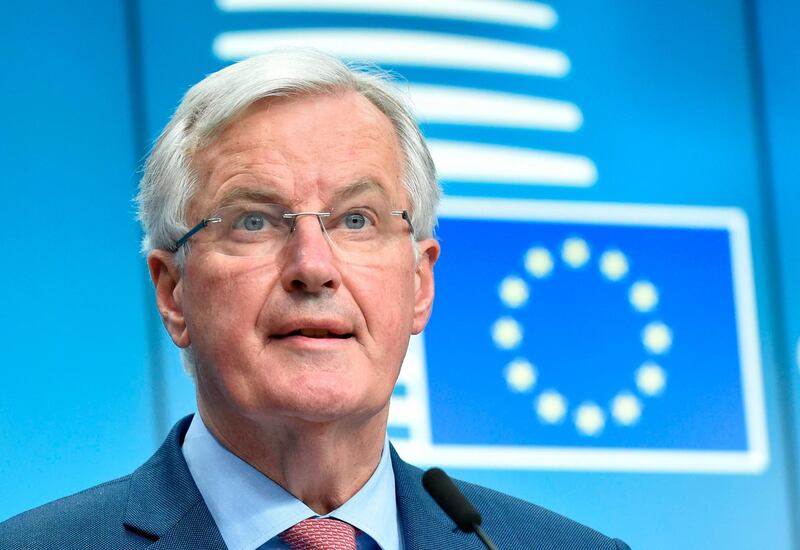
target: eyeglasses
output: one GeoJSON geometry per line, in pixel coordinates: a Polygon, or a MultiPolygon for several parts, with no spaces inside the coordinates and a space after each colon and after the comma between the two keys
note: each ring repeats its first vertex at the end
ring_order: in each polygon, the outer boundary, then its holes
{"type": "Polygon", "coordinates": [[[176,242],[171,251],[176,252],[192,238],[193,242],[206,243],[214,251],[223,255],[245,257],[269,257],[278,255],[296,229],[298,219],[304,216],[316,216],[323,233],[336,251],[349,261],[367,263],[392,240],[403,234],[406,224],[413,236],[413,226],[407,210],[390,210],[387,202],[379,200],[365,201],[361,200],[353,205],[344,205],[325,212],[292,212],[282,205],[250,202],[238,203],[219,208],[211,215],[203,219],[176,242]],[[400,227],[395,221],[401,217],[406,223],[400,227]]]}

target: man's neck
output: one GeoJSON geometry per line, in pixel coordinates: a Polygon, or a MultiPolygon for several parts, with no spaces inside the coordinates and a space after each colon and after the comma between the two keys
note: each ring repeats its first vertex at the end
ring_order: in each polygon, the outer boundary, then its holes
{"type": "Polygon", "coordinates": [[[228,420],[206,412],[199,406],[200,413],[209,431],[227,449],[271,479],[320,515],[326,514],[337,508],[349,499],[367,482],[379,463],[385,438],[388,407],[377,415],[364,420],[345,420],[326,422],[313,422],[305,420],[291,419],[273,423],[257,422],[247,418],[228,420]]]}

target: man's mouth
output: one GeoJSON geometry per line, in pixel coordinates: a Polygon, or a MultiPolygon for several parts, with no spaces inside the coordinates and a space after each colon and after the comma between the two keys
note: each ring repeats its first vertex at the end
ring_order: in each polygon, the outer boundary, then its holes
{"type": "Polygon", "coordinates": [[[311,338],[329,338],[344,339],[352,337],[353,333],[338,333],[330,330],[317,328],[302,328],[286,333],[287,334],[274,335],[273,338],[280,339],[293,336],[301,336],[311,338]]]}

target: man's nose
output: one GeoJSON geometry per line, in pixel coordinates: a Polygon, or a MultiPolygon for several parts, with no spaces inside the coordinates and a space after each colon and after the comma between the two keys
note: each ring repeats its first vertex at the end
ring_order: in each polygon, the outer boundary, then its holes
{"type": "Polygon", "coordinates": [[[341,279],[331,243],[328,236],[325,232],[320,218],[312,214],[297,217],[294,221],[294,230],[289,234],[286,246],[286,259],[282,269],[281,278],[284,289],[288,292],[299,291],[310,293],[318,293],[326,288],[335,290],[341,283],[341,279]]]}

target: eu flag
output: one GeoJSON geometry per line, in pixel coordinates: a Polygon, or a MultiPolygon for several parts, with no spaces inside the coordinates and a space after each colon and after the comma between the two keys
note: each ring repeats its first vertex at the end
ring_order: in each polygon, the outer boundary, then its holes
{"type": "MultiPolygon", "coordinates": [[[[670,461],[678,469],[756,469],[764,466],[766,448],[760,368],[746,217],[736,209],[459,199],[448,199],[443,207],[438,233],[444,253],[435,270],[437,289],[434,313],[424,337],[424,374],[428,425],[422,446],[431,450],[476,451],[489,462],[525,466],[525,457],[546,450],[578,460],[583,449],[598,453],[607,467],[669,469],[670,461]]],[[[408,381],[407,399],[414,398],[414,381],[408,381]]],[[[481,458],[453,462],[480,466],[481,458]]]]}

